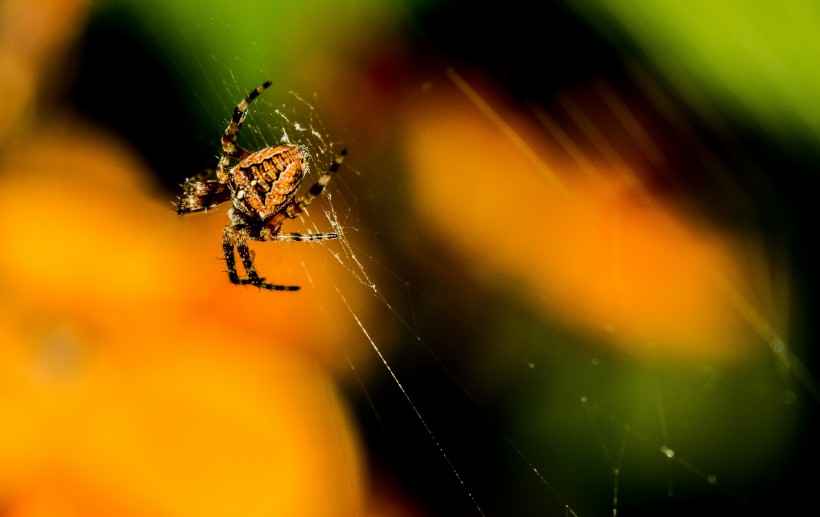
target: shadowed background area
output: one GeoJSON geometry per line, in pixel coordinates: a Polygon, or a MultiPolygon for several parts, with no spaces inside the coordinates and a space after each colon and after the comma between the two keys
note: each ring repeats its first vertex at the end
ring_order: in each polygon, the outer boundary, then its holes
{"type": "Polygon", "coordinates": [[[281,2],[0,0],[0,96],[7,101],[0,141],[0,511],[3,515],[667,515],[784,514],[810,502],[819,457],[813,447],[820,395],[816,379],[814,263],[810,224],[820,144],[819,10],[806,1],[775,7],[733,1],[556,3],[537,9],[522,1],[281,2]],[[286,139],[310,147],[312,183],[343,145],[351,152],[323,198],[284,231],[344,231],[344,240],[316,244],[259,244],[253,247],[257,268],[276,282],[303,286],[299,293],[269,293],[228,283],[219,245],[227,207],[179,218],[171,208],[183,180],[217,164],[220,135],[238,101],[266,78],[274,83],[252,106],[239,143],[255,150],[286,139]]]}

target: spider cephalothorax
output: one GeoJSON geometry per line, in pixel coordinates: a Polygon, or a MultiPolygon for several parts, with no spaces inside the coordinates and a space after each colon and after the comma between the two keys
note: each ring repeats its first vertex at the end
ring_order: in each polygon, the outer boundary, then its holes
{"type": "Polygon", "coordinates": [[[178,214],[206,210],[229,200],[234,204],[227,212],[231,223],[223,232],[223,247],[229,278],[234,284],[249,284],[269,290],[299,290],[298,286],[273,284],[258,276],[246,241],[315,241],[339,238],[339,233],[279,233],[285,219],[298,217],[316,196],[320,195],[334,173],[338,170],[347,152],[344,148],[328,169],[308,191],[305,195],[297,198],[296,194],[308,170],[309,155],[305,148],[293,145],[278,145],[251,152],[237,145],[236,141],[251,102],[272,83],[267,81],[252,91],[236,107],[230,122],[221,137],[222,153],[216,170],[195,178],[188,178],[183,185],[183,192],[175,206],[178,214]],[[234,248],[240,257],[248,278],[240,278],[237,271],[234,248]],[[232,160],[238,161],[233,167],[229,167],[232,160]]]}

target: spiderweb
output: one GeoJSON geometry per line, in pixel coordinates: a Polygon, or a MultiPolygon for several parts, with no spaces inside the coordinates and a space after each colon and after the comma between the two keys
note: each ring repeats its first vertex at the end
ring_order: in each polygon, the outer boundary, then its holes
{"type": "MultiPolygon", "coordinates": [[[[289,142],[307,147],[314,163],[308,183],[324,171],[344,145],[351,149],[346,163],[292,231],[339,231],[344,238],[322,246],[327,260],[304,270],[310,285],[330,285],[335,295],[316,309],[319,314],[343,314],[355,338],[341,346],[342,381],[356,414],[374,471],[399,487],[419,515],[780,514],[810,499],[812,479],[796,472],[801,467],[816,471],[818,456],[810,448],[820,396],[811,358],[808,296],[794,285],[810,263],[801,239],[803,208],[784,213],[795,191],[778,183],[772,168],[791,167],[790,182],[817,150],[786,161],[778,143],[755,146],[762,135],[733,125],[683,73],[674,81],[641,61],[640,53],[607,51],[617,62],[586,71],[583,60],[607,45],[601,41],[562,55],[554,39],[538,32],[538,23],[520,21],[525,43],[547,54],[536,58],[526,49],[503,58],[508,66],[490,66],[442,35],[453,21],[483,29],[482,3],[471,9],[452,3],[439,10],[409,3],[359,6],[362,16],[383,20],[377,35],[394,30],[407,65],[376,61],[368,71],[401,84],[371,112],[362,107],[360,129],[336,102],[350,92],[348,71],[336,68],[311,84],[309,70],[322,60],[299,57],[311,38],[340,35],[356,15],[339,7],[315,26],[299,24],[304,36],[281,21],[303,13],[291,7],[278,20],[286,36],[257,33],[258,23],[220,15],[209,5],[184,1],[183,26],[167,28],[145,9],[136,8],[155,45],[173,49],[172,65],[204,124],[219,131],[234,105],[262,80],[274,78],[273,88],[255,101],[241,137],[248,149],[289,142]],[[484,259],[484,249],[504,246],[504,235],[488,234],[482,248],[461,250],[455,242],[467,232],[436,219],[435,207],[450,206],[452,220],[464,219],[468,205],[456,202],[480,187],[437,177],[452,188],[423,207],[413,160],[426,165],[464,151],[451,142],[472,124],[485,125],[504,150],[522,161],[533,177],[498,186],[518,192],[520,207],[475,202],[487,218],[504,218],[514,239],[537,239],[549,221],[533,219],[527,206],[579,198],[583,178],[596,177],[603,162],[635,199],[667,216],[674,227],[694,218],[702,235],[727,229],[741,251],[737,270],[708,269],[706,274],[744,338],[707,343],[718,351],[671,359],[663,351],[668,343],[651,341],[615,310],[569,302],[561,288],[553,291],[517,272],[484,259]],[[412,134],[396,122],[426,111],[440,100],[470,117],[459,125],[419,118],[430,131],[412,134]],[[533,61],[541,59],[564,74],[546,79],[533,61]],[[532,198],[531,181],[549,190],[555,198],[532,198]],[[549,141],[561,160],[545,157],[541,141],[549,141]],[[636,161],[657,175],[630,174],[636,161]],[[576,173],[570,177],[554,170],[558,160],[576,173]],[[742,351],[727,360],[721,346],[735,346],[742,351]],[[276,42],[293,44],[290,52],[271,52],[276,42]],[[414,154],[408,143],[440,150],[414,154]],[[476,17],[447,18],[447,10],[476,17]]],[[[501,60],[508,49],[489,37],[475,52],[501,60]]],[[[211,133],[196,135],[210,147],[202,166],[218,154],[211,133]]],[[[559,9],[548,15],[579,23],[571,13],[559,9]]],[[[571,243],[557,241],[553,254],[567,253],[571,243]]],[[[339,327],[340,341],[351,335],[339,327]]],[[[499,175],[508,163],[498,159],[499,175]]]]}

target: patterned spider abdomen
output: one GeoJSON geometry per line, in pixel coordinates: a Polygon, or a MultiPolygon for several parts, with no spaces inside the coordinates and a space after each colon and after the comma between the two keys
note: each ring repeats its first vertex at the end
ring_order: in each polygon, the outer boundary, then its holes
{"type": "Polygon", "coordinates": [[[289,145],[281,145],[262,149],[247,156],[231,169],[229,185],[232,193],[232,200],[235,207],[242,212],[251,217],[266,221],[281,211],[294,196],[302,181],[307,169],[307,151],[300,147],[289,145]]]}

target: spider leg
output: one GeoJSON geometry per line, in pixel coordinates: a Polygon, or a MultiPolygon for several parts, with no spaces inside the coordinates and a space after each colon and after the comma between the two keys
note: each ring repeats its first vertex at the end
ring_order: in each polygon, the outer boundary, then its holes
{"type": "Polygon", "coordinates": [[[326,240],[336,239],[340,237],[340,234],[332,232],[328,233],[317,233],[303,234],[296,232],[291,233],[281,233],[273,236],[268,240],[295,242],[308,242],[326,240]]]}
{"type": "Polygon", "coordinates": [[[306,194],[289,206],[286,211],[286,216],[290,218],[294,218],[303,213],[306,207],[318,196],[322,193],[332,177],[342,164],[347,154],[347,150],[345,147],[336,157],[329,168],[310,188],[306,194]]]}
{"type": "Polygon", "coordinates": [[[217,179],[224,184],[228,181],[230,159],[241,160],[251,154],[248,150],[236,144],[237,138],[246,117],[248,109],[252,101],[268,87],[273,83],[270,81],[266,81],[248,94],[236,107],[229,123],[223,133],[221,138],[222,152],[216,171],[217,179]]]}
{"type": "Polygon", "coordinates": [[[239,239],[237,226],[227,226],[223,232],[223,252],[229,278],[230,281],[235,284],[239,284],[240,282],[236,267],[236,263],[234,249],[239,239]]]}
{"type": "Polygon", "coordinates": [[[183,185],[183,193],[178,199],[176,206],[176,210],[179,215],[194,212],[206,210],[226,201],[230,200],[230,192],[226,185],[222,184],[217,180],[199,180],[196,177],[187,179],[183,185]]]}
{"type": "Polygon", "coordinates": [[[231,120],[223,133],[221,140],[222,145],[223,155],[220,161],[226,160],[226,163],[222,166],[227,165],[227,157],[241,160],[250,153],[245,149],[235,144],[240,130],[247,114],[247,111],[252,101],[268,87],[273,83],[270,81],[266,81],[248,94],[246,98],[239,103],[234,110],[231,120]]]}
{"type": "Polygon", "coordinates": [[[245,285],[249,284],[264,289],[280,291],[292,291],[299,290],[300,286],[274,284],[266,282],[258,274],[253,263],[253,258],[246,241],[253,238],[248,226],[244,224],[227,226],[223,233],[223,249],[229,278],[232,283],[240,285],[245,285]],[[239,278],[237,270],[234,249],[239,254],[248,278],[239,278]]]}
{"type": "Polygon", "coordinates": [[[279,214],[272,219],[263,227],[260,230],[256,236],[256,239],[263,241],[298,242],[307,242],[336,239],[340,237],[340,234],[335,232],[324,232],[303,234],[298,232],[284,233],[279,233],[284,219],[284,214],[279,214]]]}

